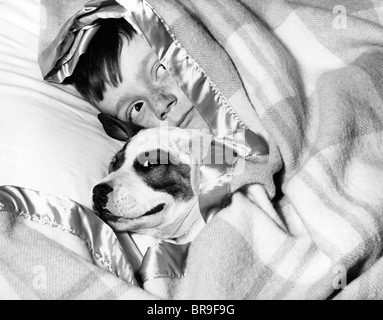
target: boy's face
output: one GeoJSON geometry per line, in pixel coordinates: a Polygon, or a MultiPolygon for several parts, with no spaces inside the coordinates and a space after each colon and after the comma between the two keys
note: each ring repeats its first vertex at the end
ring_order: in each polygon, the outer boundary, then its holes
{"type": "Polygon", "coordinates": [[[147,42],[143,37],[137,35],[128,43],[125,39],[121,52],[121,57],[120,61],[121,65],[122,81],[117,88],[109,86],[104,95],[104,100],[98,103],[100,111],[114,116],[123,121],[129,121],[147,128],[160,126],[161,122],[167,122],[168,125],[182,128],[205,129],[209,129],[206,123],[164,67],[159,62],[155,54],[152,50],[147,42]]]}

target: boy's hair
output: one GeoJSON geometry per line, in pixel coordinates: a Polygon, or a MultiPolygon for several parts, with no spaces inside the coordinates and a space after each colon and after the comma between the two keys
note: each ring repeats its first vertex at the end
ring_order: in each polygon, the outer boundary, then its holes
{"type": "Polygon", "coordinates": [[[103,19],[99,21],[100,27],[89,44],[86,53],[81,56],[77,65],[73,73],[70,77],[66,78],[64,83],[72,84],[87,101],[93,104],[103,100],[107,85],[117,87],[122,80],[122,76],[120,68],[120,55],[123,43],[123,37],[130,41],[136,33],[133,27],[124,19],[103,19]]]}

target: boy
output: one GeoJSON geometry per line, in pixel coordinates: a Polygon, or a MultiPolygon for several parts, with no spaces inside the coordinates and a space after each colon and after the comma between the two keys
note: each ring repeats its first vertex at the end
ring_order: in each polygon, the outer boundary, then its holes
{"type": "Polygon", "coordinates": [[[206,123],[162,64],[160,64],[156,56],[145,39],[137,33],[125,19],[106,19],[100,21],[100,28],[90,43],[86,53],[82,56],[72,76],[66,79],[66,83],[73,84],[85,99],[97,107],[101,112],[109,114],[125,122],[130,122],[145,128],[156,127],[163,121],[167,121],[168,126],[176,126],[182,128],[209,129],[206,123]]]}

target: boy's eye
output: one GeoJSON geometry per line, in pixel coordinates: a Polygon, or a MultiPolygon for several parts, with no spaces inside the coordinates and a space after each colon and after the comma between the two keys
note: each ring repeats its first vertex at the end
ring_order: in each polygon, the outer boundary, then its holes
{"type": "Polygon", "coordinates": [[[167,70],[165,66],[163,64],[159,64],[159,65],[156,71],[156,75],[157,79],[161,78],[162,76],[166,74],[167,70]]]}
{"type": "Polygon", "coordinates": [[[144,102],[139,101],[141,102],[136,102],[128,108],[128,115],[127,117],[129,122],[133,123],[137,123],[138,118],[137,118],[140,114],[140,112],[144,106],[144,102]]]}
{"type": "Polygon", "coordinates": [[[134,107],[135,111],[140,112],[141,109],[143,105],[143,103],[141,102],[134,105],[134,107]]]}

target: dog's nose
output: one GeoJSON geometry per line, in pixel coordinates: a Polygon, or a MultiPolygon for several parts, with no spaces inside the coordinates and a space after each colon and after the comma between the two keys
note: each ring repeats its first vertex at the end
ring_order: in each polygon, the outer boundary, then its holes
{"type": "Polygon", "coordinates": [[[93,209],[96,211],[101,211],[106,207],[108,200],[108,194],[113,191],[113,188],[109,185],[105,183],[101,183],[103,184],[96,185],[93,189],[93,202],[94,204],[93,209]]]}

